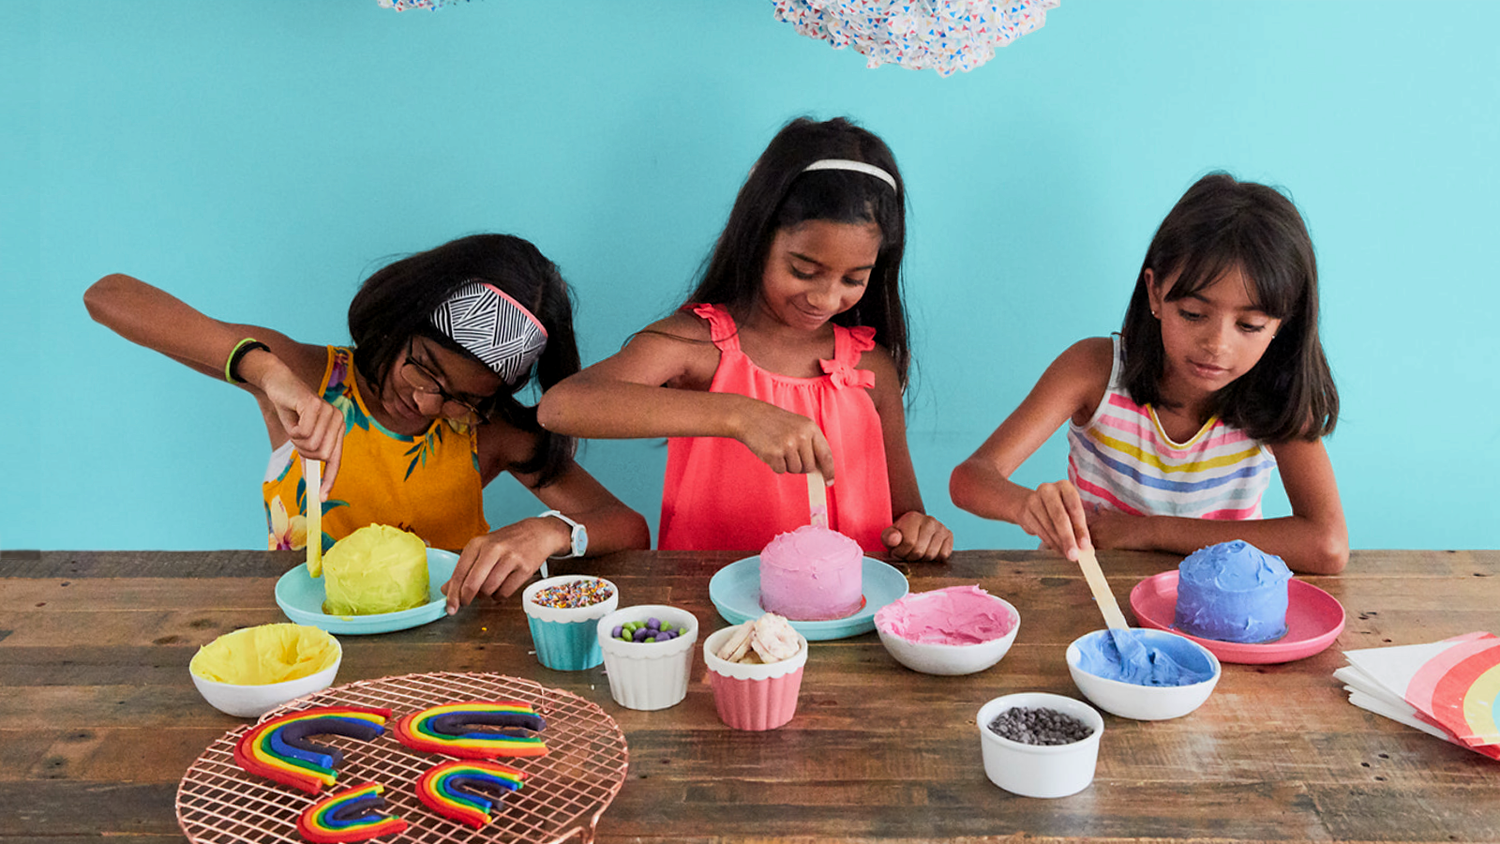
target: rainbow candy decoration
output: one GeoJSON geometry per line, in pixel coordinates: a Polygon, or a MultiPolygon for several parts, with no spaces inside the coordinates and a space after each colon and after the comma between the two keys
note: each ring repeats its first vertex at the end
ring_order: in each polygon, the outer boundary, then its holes
{"type": "Polygon", "coordinates": [[[541,737],[522,735],[516,728],[537,733],[545,729],[545,722],[528,703],[510,701],[467,701],[439,705],[413,713],[401,719],[394,727],[393,733],[401,743],[414,749],[468,759],[488,759],[501,756],[514,757],[542,756],[547,752],[545,742],[541,737]],[[496,727],[500,729],[485,730],[478,727],[496,727]]]}
{"type": "Polygon", "coordinates": [[[297,825],[298,831],[304,838],[317,844],[335,844],[360,841],[379,836],[403,832],[408,826],[406,821],[398,817],[374,814],[375,810],[382,809],[387,805],[383,796],[384,786],[373,782],[368,782],[331,794],[308,807],[300,816],[297,825]]]}
{"type": "Polygon", "coordinates": [[[326,706],[289,713],[266,721],[250,729],[236,743],[233,756],[237,764],[248,772],[312,794],[317,794],[325,786],[335,785],[337,774],[335,768],[344,758],[337,748],[311,743],[308,738],[315,735],[339,735],[369,741],[383,733],[385,724],[392,714],[391,709],[344,706],[326,706]]]}
{"type": "Polygon", "coordinates": [[[453,760],[442,763],[423,773],[416,782],[416,793],[423,803],[438,814],[475,828],[480,828],[492,820],[491,810],[499,803],[504,794],[518,790],[522,787],[525,774],[521,771],[498,762],[453,760]]]}

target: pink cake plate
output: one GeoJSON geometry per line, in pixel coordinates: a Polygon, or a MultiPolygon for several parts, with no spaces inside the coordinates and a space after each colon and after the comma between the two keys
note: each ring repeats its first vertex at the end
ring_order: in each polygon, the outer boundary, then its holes
{"type": "Polygon", "coordinates": [[[1141,626],[1172,632],[1203,645],[1223,662],[1242,664],[1265,664],[1290,662],[1314,655],[1326,649],[1338,636],[1345,626],[1345,610],[1335,598],[1323,590],[1293,578],[1288,584],[1287,634],[1274,642],[1256,644],[1234,643],[1194,637],[1174,628],[1178,573],[1174,569],[1144,579],[1131,590],[1130,605],[1141,626]]]}

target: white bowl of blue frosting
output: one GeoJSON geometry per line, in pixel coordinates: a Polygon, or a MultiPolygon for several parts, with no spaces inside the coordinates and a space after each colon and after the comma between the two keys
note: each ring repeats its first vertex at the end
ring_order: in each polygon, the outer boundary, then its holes
{"type": "Polygon", "coordinates": [[[1124,631],[1099,630],[1076,639],[1067,649],[1066,660],[1073,680],[1079,689],[1092,703],[1111,714],[1136,720],[1164,720],[1184,716],[1198,708],[1209,698],[1223,672],[1220,662],[1209,650],[1187,638],[1167,631],[1132,628],[1124,631]],[[1114,641],[1116,632],[1132,637],[1139,647],[1126,646],[1124,656],[1114,641]]]}

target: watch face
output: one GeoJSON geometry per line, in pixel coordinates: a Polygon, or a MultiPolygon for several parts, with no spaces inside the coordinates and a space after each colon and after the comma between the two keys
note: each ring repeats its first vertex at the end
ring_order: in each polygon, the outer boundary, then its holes
{"type": "Polygon", "coordinates": [[[586,528],[580,524],[572,534],[572,553],[576,556],[581,556],[587,551],[588,539],[586,528]]]}

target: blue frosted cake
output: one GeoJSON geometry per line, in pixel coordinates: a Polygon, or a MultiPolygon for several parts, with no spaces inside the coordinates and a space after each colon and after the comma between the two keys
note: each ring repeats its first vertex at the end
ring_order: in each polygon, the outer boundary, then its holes
{"type": "Polygon", "coordinates": [[[1288,583],[1292,574],[1280,557],[1266,554],[1246,542],[1237,540],[1206,547],[1195,552],[1180,563],[1174,624],[1177,630],[1196,637],[1235,643],[1266,643],[1280,638],[1287,633],[1288,583]]]}

